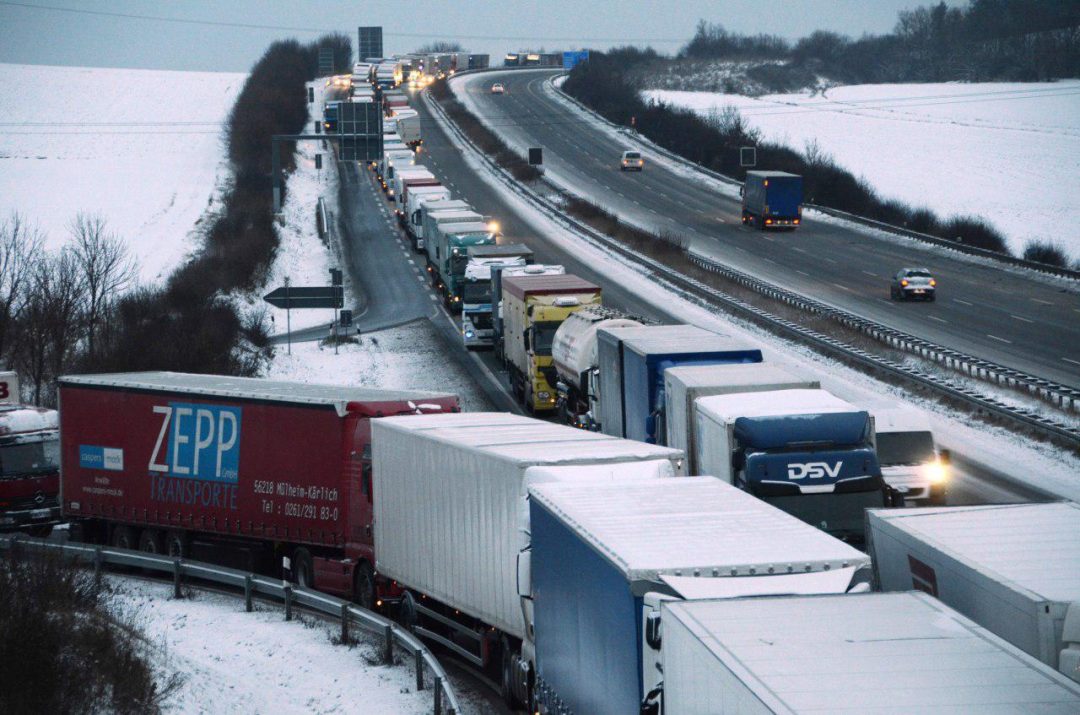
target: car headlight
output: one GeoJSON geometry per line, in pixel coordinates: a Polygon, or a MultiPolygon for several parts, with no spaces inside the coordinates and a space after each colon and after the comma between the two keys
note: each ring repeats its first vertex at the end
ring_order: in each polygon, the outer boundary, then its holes
{"type": "Polygon", "coordinates": [[[948,478],[948,470],[947,466],[939,461],[935,461],[924,466],[924,473],[929,482],[933,484],[942,484],[946,482],[948,478]]]}

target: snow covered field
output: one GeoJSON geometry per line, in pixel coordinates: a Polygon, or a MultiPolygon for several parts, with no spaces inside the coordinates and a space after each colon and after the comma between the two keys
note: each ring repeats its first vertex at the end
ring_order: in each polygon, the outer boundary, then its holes
{"type": "Polygon", "coordinates": [[[130,617],[148,637],[154,656],[152,662],[162,675],[177,674],[184,680],[179,690],[165,702],[165,713],[350,713],[378,715],[431,712],[432,691],[415,692],[415,673],[410,666],[378,666],[377,644],[363,641],[352,649],[332,644],[335,629],[310,617],[285,623],[281,608],[258,605],[253,613],[244,612],[243,600],[194,590],[185,600],[172,600],[172,586],[111,577],[109,581],[116,592],[109,605],[130,617]]]}
{"type": "MultiPolygon", "coordinates": [[[[643,95],[704,114],[733,104],[751,125],[761,130],[764,139],[802,151],[812,139],[843,167],[864,178],[883,196],[930,208],[944,218],[956,214],[983,216],[1006,235],[1010,248],[1019,255],[1030,240],[1047,240],[1061,244],[1072,259],[1080,259],[1080,206],[1073,198],[1080,186],[1080,79],[1050,83],[1021,83],[857,85],[830,89],[825,95],[794,94],[751,97],[715,93],[648,90],[643,95]]],[[[758,155],[764,169],[768,160],[758,155]]]]}
{"type": "Polygon", "coordinates": [[[222,125],[244,81],[246,74],[39,66],[0,64],[0,220],[17,210],[47,233],[49,247],[58,247],[68,241],[68,224],[79,210],[101,215],[111,230],[126,240],[139,263],[141,280],[148,283],[165,277],[197,244],[196,223],[212,206],[221,182],[228,180],[222,125]]]}

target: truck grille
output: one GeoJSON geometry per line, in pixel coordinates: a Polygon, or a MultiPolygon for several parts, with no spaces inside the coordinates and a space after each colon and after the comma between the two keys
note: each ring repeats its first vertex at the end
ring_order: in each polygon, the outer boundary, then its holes
{"type": "Polygon", "coordinates": [[[36,496],[20,497],[7,500],[8,504],[7,509],[15,511],[32,509],[51,508],[59,506],[59,501],[57,496],[49,496],[39,492],[36,496]]]}

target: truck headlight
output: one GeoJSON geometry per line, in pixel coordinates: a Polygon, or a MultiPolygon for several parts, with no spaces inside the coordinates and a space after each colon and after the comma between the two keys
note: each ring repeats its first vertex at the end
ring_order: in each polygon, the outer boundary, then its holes
{"type": "Polygon", "coordinates": [[[471,330],[465,330],[464,335],[465,339],[469,339],[470,340],[474,338],[475,337],[475,333],[471,330]]]}
{"type": "Polygon", "coordinates": [[[551,399],[551,395],[550,392],[545,391],[541,391],[537,393],[537,397],[541,400],[547,401],[551,399]]]}

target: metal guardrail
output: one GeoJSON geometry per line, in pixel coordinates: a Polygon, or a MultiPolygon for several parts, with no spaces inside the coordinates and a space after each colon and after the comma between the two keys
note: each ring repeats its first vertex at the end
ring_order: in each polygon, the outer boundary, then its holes
{"type": "Polygon", "coordinates": [[[675,289],[691,296],[707,305],[721,304],[734,313],[771,329],[776,333],[813,346],[824,352],[876,371],[931,389],[937,394],[955,399],[980,412],[985,412],[1066,442],[1075,448],[1080,446],[1080,430],[1021,408],[1012,407],[990,396],[979,393],[944,377],[934,375],[913,367],[909,367],[870,353],[782,318],[686,276],[665,264],[631,250],[617,241],[566,215],[554,203],[521,184],[491,158],[482,152],[447,115],[444,109],[425,92],[424,101],[442,120],[459,141],[470,147],[506,186],[556,222],[601,246],[647,269],[675,289]]]}
{"type": "Polygon", "coordinates": [[[247,611],[252,612],[254,595],[273,598],[283,603],[286,620],[291,620],[294,606],[300,606],[340,620],[342,642],[347,642],[353,625],[382,638],[382,661],[392,666],[395,645],[409,653],[414,661],[417,691],[425,688],[424,676],[425,664],[434,677],[433,690],[433,712],[437,715],[453,715],[462,712],[445,670],[426,646],[415,636],[391,620],[338,598],[267,577],[211,564],[112,547],[54,542],[17,534],[1,534],[0,549],[7,550],[17,546],[33,550],[61,553],[92,566],[97,577],[107,565],[138,568],[173,575],[174,596],[180,597],[185,579],[196,579],[242,589],[247,611]]]}
{"type": "MultiPolygon", "coordinates": [[[[720,274],[762,294],[808,311],[822,315],[897,349],[931,360],[970,377],[1014,389],[1021,388],[1033,396],[1066,411],[1080,411],[1080,390],[946,347],[778,287],[720,263],[713,258],[691,253],[690,258],[701,267],[720,274]]],[[[951,249],[957,248],[958,244],[825,207],[813,206],[817,210],[867,225],[931,240],[951,249]]],[[[634,137],[657,151],[693,169],[730,184],[742,186],[740,182],[700,166],[634,133],[634,137]]],[[[553,85],[553,90],[578,107],[626,135],[628,130],[612,123],[553,85]]],[[[1009,258],[987,251],[969,247],[998,259],[1009,258]]],[[[1080,272],[1064,270],[1060,275],[1071,273],[1080,278],[1080,272]]],[[[1054,268],[1034,263],[1036,268],[1054,268]]]]}
{"type": "MultiPolygon", "coordinates": [[[[929,243],[951,250],[1000,262],[1026,269],[1059,277],[1080,280],[1080,271],[1024,259],[953,241],[867,218],[829,207],[805,202],[804,207],[839,218],[929,243]]],[[[710,169],[659,145],[650,139],[627,127],[614,123],[554,85],[554,80],[566,73],[552,76],[548,84],[563,98],[608,127],[645,145],[651,150],[696,171],[730,185],[741,186],[743,182],[710,169]]]]}

